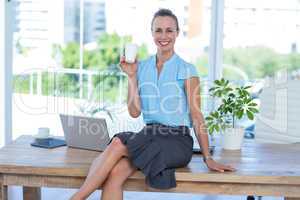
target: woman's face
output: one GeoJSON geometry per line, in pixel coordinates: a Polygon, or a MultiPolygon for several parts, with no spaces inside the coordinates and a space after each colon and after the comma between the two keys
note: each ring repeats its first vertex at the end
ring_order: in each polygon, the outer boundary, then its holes
{"type": "Polygon", "coordinates": [[[178,35],[177,27],[176,25],[176,21],[172,18],[168,16],[159,16],[154,19],[152,26],[152,34],[153,38],[158,50],[163,52],[168,51],[173,51],[174,49],[175,42],[178,35]]]}

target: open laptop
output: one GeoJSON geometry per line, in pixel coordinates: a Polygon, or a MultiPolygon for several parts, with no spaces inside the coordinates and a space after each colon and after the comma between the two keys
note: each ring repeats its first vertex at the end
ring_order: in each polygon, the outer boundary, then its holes
{"type": "Polygon", "coordinates": [[[105,119],[79,116],[76,116],[60,114],[60,118],[62,125],[67,146],[77,148],[99,151],[104,151],[108,144],[110,140],[105,119]]]}
{"type": "MultiPolygon", "coordinates": [[[[195,130],[193,129],[191,129],[191,135],[193,138],[194,143],[193,144],[193,153],[197,154],[201,154],[203,153],[201,147],[199,145],[197,138],[195,134],[195,130]]],[[[211,144],[211,142],[209,142],[209,151],[212,156],[215,150],[215,146],[211,144]]],[[[208,140],[210,141],[210,139],[208,140]]]]}

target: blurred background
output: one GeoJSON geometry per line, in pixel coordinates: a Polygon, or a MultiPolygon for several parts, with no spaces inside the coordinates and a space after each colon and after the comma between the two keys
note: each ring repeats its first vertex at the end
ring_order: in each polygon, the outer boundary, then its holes
{"type": "MultiPolygon", "coordinates": [[[[12,122],[14,139],[22,134],[35,134],[38,127],[43,126],[50,127],[52,135],[63,135],[58,115],[60,113],[106,117],[111,134],[124,130],[139,130],[142,126],[142,119],[133,119],[129,117],[126,106],[127,88],[127,79],[118,66],[120,54],[124,45],[128,42],[134,42],[139,45],[138,60],[144,59],[155,53],[155,49],[150,30],[150,23],[154,12],[161,8],[170,8],[178,17],[181,30],[176,45],[176,50],[179,55],[196,66],[201,78],[202,109],[205,115],[209,112],[210,108],[208,100],[207,89],[209,85],[210,51],[212,32],[212,0],[184,0],[175,2],[170,0],[56,0],[49,1],[34,0],[13,0],[13,77],[12,122]]],[[[300,0],[277,1],[263,0],[225,0],[223,10],[224,15],[223,20],[219,26],[223,26],[221,70],[221,75],[239,85],[252,85],[251,94],[259,104],[260,94],[264,86],[266,79],[274,76],[275,72],[282,70],[288,71],[288,79],[300,79],[300,0]]],[[[246,128],[245,137],[254,138],[255,121],[250,123],[246,120],[242,123],[246,128]]]]}

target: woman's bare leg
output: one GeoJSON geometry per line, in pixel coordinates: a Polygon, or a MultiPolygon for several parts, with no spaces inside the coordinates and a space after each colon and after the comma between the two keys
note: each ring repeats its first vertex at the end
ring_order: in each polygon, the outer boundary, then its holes
{"type": "Polygon", "coordinates": [[[73,195],[71,199],[74,200],[81,200],[85,199],[93,192],[101,186],[108,176],[110,172],[116,164],[123,156],[127,156],[128,155],[127,151],[127,147],[123,144],[119,138],[115,137],[105,151],[93,161],[92,165],[85,181],[78,191],[73,195]]]}
{"type": "Polygon", "coordinates": [[[108,177],[104,183],[102,190],[101,200],[122,200],[123,198],[123,185],[126,180],[130,175],[136,171],[136,168],[132,165],[128,159],[129,158],[122,158],[122,159],[118,161],[118,162],[111,171],[108,177]]]}

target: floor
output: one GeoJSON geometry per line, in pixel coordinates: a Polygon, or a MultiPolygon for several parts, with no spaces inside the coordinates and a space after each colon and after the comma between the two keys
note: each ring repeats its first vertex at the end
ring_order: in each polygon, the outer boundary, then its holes
{"type": "MultiPolygon", "coordinates": [[[[225,195],[221,196],[203,195],[184,194],[178,193],[156,193],[146,192],[148,193],[142,192],[124,192],[124,200],[181,200],[244,200],[248,199],[244,196],[229,196],[225,195]]],[[[70,196],[77,190],[71,189],[49,188],[42,188],[42,200],[66,200],[70,198],[70,196]]],[[[22,188],[16,186],[9,188],[9,200],[20,200],[22,195],[22,188]]],[[[100,192],[96,190],[87,200],[100,200],[100,192]]],[[[277,197],[263,197],[262,200],[283,200],[283,198],[277,197]]]]}

